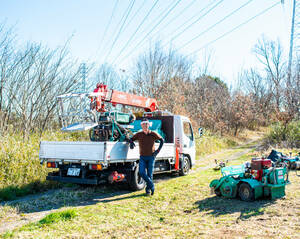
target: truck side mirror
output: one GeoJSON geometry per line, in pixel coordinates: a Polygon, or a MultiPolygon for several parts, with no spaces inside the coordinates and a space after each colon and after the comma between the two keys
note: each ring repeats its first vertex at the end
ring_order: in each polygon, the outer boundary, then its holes
{"type": "Polygon", "coordinates": [[[198,131],[199,136],[201,137],[203,134],[203,128],[199,128],[198,131]]]}

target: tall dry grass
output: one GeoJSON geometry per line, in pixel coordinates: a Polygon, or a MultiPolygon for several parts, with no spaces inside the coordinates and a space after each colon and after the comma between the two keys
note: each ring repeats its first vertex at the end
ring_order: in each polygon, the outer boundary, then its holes
{"type": "Polygon", "coordinates": [[[237,140],[232,137],[227,137],[215,135],[208,131],[205,131],[203,135],[198,139],[196,141],[196,149],[197,155],[201,155],[202,156],[208,154],[210,154],[227,148],[236,146],[238,143],[237,144],[237,140]]]}
{"type": "Polygon", "coordinates": [[[7,133],[0,138],[0,200],[14,199],[15,197],[37,192],[50,188],[59,186],[57,184],[44,181],[49,171],[45,165],[41,165],[39,159],[39,144],[41,140],[54,141],[65,141],[87,140],[87,134],[79,133],[65,133],[58,131],[48,131],[40,135],[38,133],[34,133],[25,138],[19,133],[7,133]]]}

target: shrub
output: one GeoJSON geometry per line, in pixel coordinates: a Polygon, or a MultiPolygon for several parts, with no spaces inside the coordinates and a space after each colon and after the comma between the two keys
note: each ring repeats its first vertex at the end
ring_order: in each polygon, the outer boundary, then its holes
{"type": "Polygon", "coordinates": [[[288,124],[285,124],[278,122],[272,125],[270,133],[267,135],[266,140],[265,139],[266,144],[292,148],[300,148],[300,121],[293,121],[288,124]]]}

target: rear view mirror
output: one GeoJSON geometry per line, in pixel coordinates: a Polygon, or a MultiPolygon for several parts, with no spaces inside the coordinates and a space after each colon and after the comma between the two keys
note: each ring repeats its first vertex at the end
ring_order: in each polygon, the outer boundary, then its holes
{"type": "Polygon", "coordinates": [[[199,128],[198,131],[199,136],[201,137],[203,134],[203,128],[199,128]]]}

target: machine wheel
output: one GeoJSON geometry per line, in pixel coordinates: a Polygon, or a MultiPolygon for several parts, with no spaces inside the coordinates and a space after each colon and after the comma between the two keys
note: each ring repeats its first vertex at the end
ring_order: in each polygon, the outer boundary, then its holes
{"type": "Polygon", "coordinates": [[[134,170],[130,172],[129,187],[134,191],[138,191],[144,189],[145,185],[145,181],[144,180],[139,174],[139,166],[138,163],[134,170]]]}
{"type": "Polygon", "coordinates": [[[296,169],[296,162],[292,162],[294,163],[289,163],[288,167],[289,166],[288,168],[293,170],[296,169]]]}
{"type": "Polygon", "coordinates": [[[189,158],[185,156],[181,164],[179,174],[180,176],[184,176],[188,174],[190,169],[190,163],[189,158]]]}
{"type": "Polygon", "coordinates": [[[241,199],[241,200],[246,201],[253,201],[254,199],[254,194],[253,190],[250,186],[250,185],[246,183],[242,183],[239,187],[239,195],[241,199]]]}
{"type": "Polygon", "coordinates": [[[218,197],[222,196],[220,189],[214,189],[214,191],[217,197],[218,195],[218,197]]]}

